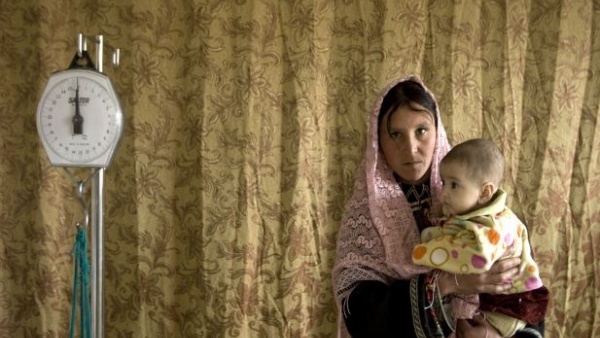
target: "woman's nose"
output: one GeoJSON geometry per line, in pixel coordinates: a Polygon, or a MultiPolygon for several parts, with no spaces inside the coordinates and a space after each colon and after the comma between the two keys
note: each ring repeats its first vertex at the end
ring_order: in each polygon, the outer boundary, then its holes
{"type": "Polygon", "coordinates": [[[408,137],[406,141],[407,145],[406,143],[407,150],[408,150],[412,153],[416,153],[418,149],[418,141],[413,137],[408,137]]]}

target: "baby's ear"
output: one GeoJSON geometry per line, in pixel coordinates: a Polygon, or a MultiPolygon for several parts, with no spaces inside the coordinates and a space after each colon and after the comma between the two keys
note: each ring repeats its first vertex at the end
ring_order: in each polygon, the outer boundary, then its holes
{"type": "Polygon", "coordinates": [[[492,198],[496,191],[497,190],[495,184],[491,182],[487,182],[482,185],[482,188],[479,199],[479,204],[485,204],[489,202],[492,198]]]}

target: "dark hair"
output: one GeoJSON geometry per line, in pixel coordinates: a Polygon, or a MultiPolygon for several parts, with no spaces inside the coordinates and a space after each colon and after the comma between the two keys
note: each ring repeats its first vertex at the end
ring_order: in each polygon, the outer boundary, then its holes
{"type": "Polygon", "coordinates": [[[468,140],[453,147],[444,157],[441,161],[442,164],[456,163],[464,165],[470,177],[478,183],[484,183],[491,180],[496,186],[500,185],[503,179],[504,171],[504,158],[502,152],[496,144],[489,140],[480,138],[468,140]]]}
{"type": "Polygon", "coordinates": [[[388,91],[382,102],[378,118],[378,131],[383,118],[388,112],[394,111],[400,107],[406,105],[410,105],[414,103],[418,104],[430,111],[437,126],[437,118],[436,114],[437,106],[435,101],[431,94],[427,92],[425,88],[418,82],[413,80],[407,80],[398,83],[388,91]]]}

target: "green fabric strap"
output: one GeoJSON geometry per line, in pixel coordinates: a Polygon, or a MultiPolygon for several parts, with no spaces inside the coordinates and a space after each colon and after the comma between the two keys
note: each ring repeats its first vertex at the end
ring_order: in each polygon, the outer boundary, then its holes
{"type": "Polygon", "coordinates": [[[77,227],[77,232],[73,250],[75,261],[74,271],[73,292],[71,308],[71,313],[70,338],[74,338],[78,295],[79,293],[80,314],[79,312],[80,326],[80,338],[91,338],[91,322],[90,317],[91,309],[89,295],[89,266],[87,254],[87,238],[85,228],[81,227],[77,227]]]}

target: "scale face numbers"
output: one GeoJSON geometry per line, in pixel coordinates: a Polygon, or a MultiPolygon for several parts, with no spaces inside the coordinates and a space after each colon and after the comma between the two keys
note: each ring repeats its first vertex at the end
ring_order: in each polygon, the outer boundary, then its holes
{"type": "Polygon", "coordinates": [[[40,138],[48,155],[51,164],[55,166],[74,167],[107,167],[117,149],[123,130],[123,115],[121,105],[113,85],[107,76],[97,71],[86,69],[71,69],[54,73],[49,79],[37,109],[37,125],[40,138]]]}

